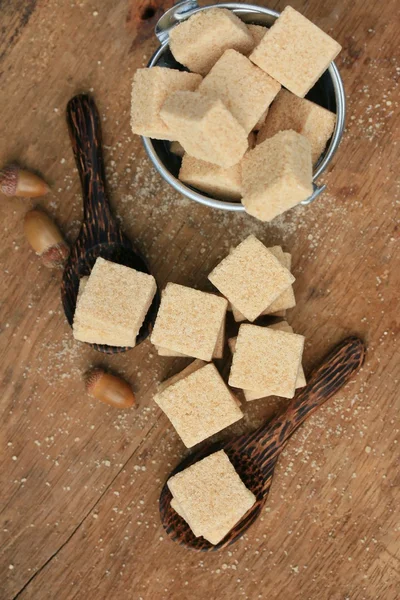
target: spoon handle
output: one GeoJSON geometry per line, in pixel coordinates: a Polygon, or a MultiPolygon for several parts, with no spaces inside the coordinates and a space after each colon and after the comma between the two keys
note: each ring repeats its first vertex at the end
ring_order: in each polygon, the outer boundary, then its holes
{"type": "Polygon", "coordinates": [[[277,417],[271,422],[264,425],[254,432],[247,440],[247,452],[258,462],[258,466],[266,470],[273,466],[277,457],[294,431],[315,411],[345,385],[354,374],[363,364],[365,353],[365,345],[358,337],[352,336],[339,343],[324,359],[320,365],[312,373],[308,383],[292,400],[284,414],[277,417]]]}
{"type": "Polygon", "coordinates": [[[319,367],[314,370],[310,378],[308,385],[303,388],[290,404],[285,415],[285,425],[281,432],[281,443],[284,444],[298,427],[315,411],[342,388],[363,364],[365,353],[365,345],[359,338],[352,336],[339,343],[325,358],[319,367]]]}
{"type": "Polygon", "coordinates": [[[84,211],[83,230],[89,247],[98,243],[120,241],[119,229],[111,212],[105,188],[105,177],[102,150],[102,140],[100,118],[94,100],[88,95],[83,94],[73,97],[67,104],[67,122],[74,155],[82,186],[84,211]]]}

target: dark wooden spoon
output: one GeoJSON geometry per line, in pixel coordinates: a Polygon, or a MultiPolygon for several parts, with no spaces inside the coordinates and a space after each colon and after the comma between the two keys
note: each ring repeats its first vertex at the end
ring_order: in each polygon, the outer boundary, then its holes
{"type": "Polygon", "coordinates": [[[202,537],[195,537],[187,524],[169,505],[172,497],[166,483],[162,490],[159,501],[161,520],[167,533],[172,540],[191,549],[202,551],[212,551],[223,548],[237,541],[257,518],[266,502],[271,485],[275,466],[281,452],[292,434],[308,417],[339,390],[363,364],[366,349],[363,343],[358,337],[349,337],[334,348],[310,377],[307,386],[300,391],[290,403],[286,411],[250,434],[245,434],[234,440],[222,442],[202,449],[189,456],[172,472],[170,476],[180,471],[215,451],[223,448],[226,452],[245,485],[255,494],[257,501],[241,520],[218,545],[212,545],[202,537]]]}
{"type": "MultiPolygon", "coordinates": [[[[147,262],[141,253],[122,232],[111,212],[107,196],[101,142],[102,144],[100,120],[94,100],[89,95],[78,95],[71,99],[67,106],[67,122],[73,150],[82,186],[84,211],[83,222],[77,239],[64,270],[62,286],[62,300],[67,321],[72,326],[80,280],[82,276],[89,275],[94,264],[99,256],[110,261],[124,265],[145,273],[150,273],[147,262]]],[[[156,294],[137,337],[136,345],[148,337],[152,329],[160,302],[159,289],[156,294]]],[[[94,349],[111,354],[125,351],[130,348],[93,344],[94,349]]]]}

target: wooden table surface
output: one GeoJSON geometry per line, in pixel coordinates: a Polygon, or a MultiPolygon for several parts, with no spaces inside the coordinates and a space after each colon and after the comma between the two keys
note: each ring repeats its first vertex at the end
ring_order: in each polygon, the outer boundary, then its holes
{"type": "MultiPolygon", "coordinates": [[[[347,130],[330,173],[324,177],[329,190],[310,207],[299,207],[266,225],[247,216],[218,212],[184,200],[161,180],[147,160],[139,138],[131,134],[129,123],[130,87],[134,70],[146,63],[157,45],[152,32],[157,16],[172,2],[95,0],[15,0],[0,3],[0,103],[1,111],[0,164],[15,160],[42,173],[53,190],[38,203],[54,216],[71,243],[76,237],[82,215],[80,188],[65,124],[65,104],[74,93],[91,90],[101,111],[111,203],[127,234],[140,243],[161,286],[169,280],[208,289],[207,274],[231,247],[253,232],[269,245],[280,244],[293,254],[297,305],[288,316],[296,331],[307,336],[304,361],[306,372],[341,338],[357,332],[369,345],[366,364],[356,378],[296,433],[280,459],[268,503],[262,517],[241,541],[219,553],[197,554],[171,543],[160,524],[157,501],[162,484],[171,469],[187,452],[152,397],[158,381],[187,365],[185,360],[158,357],[149,341],[121,356],[105,356],[73,340],[60,304],[60,272],[46,270],[25,242],[22,227],[24,213],[35,204],[29,200],[1,198],[1,486],[1,553],[0,598],[79,600],[239,599],[394,600],[400,597],[399,556],[399,408],[398,298],[400,290],[398,255],[399,79],[398,30],[399,2],[367,0],[293,0],[292,4],[344,45],[337,62],[344,80],[348,101],[347,130]],[[87,398],[81,376],[91,365],[105,365],[132,382],[139,408],[120,412],[87,398]]],[[[284,400],[247,403],[243,422],[220,435],[248,431],[286,405],[284,400]]],[[[286,3],[271,1],[270,7],[281,11],[286,3]]]]}

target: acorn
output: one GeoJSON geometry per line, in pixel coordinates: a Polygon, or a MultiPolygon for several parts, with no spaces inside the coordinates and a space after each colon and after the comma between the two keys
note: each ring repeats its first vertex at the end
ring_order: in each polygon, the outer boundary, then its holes
{"type": "Polygon", "coordinates": [[[25,215],[24,224],[24,233],[29,243],[42,260],[43,264],[48,268],[61,268],[64,264],[69,255],[70,250],[63,238],[58,228],[52,220],[42,211],[35,209],[30,211],[25,215]]]}
{"type": "Polygon", "coordinates": [[[118,408],[127,408],[136,405],[135,397],[129,384],[125,381],[118,377],[106,372],[100,368],[95,368],[86,375],[85,382],[86,391],[93,397],[111,406],[118,408]]]}
{"type": "Polygon", "coordinates": [[[5,195],[11,197],[42,197],[50,191],[49,187],[40,177],[33,173],[22,169],[17,165],[9,165],[0,171],[0,191],[5,195]]]}

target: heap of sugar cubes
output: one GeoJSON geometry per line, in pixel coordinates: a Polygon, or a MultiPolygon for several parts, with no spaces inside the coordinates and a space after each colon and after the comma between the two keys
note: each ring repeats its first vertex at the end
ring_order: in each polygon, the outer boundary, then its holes
{"type": "Polygon", "coordinates": [[[131,126],[134,133],[171,142],[170,151],[183,158],[178,178],[187,185],[218,199],[242,202],[247,212],[262,221],[269,221],[312,195],[312,165],[318,161],[335,127],[335,114],[304,98],[342,48],[339,44],[289,5],[269,29],[258,25],[246,25],[230,10],[223,8],[200,10],[173,28],[170,33],[170,49],[175,59],[191,72],[161,67],[143,68],[136,71],[133,82],[131,126]]]}
{"type": "MultiPolygon", "coordinates": [[[[160,307],[150,339],[162,356],[183,356],[196,358],[183,371],[159,384],[154,400],[167,416],[186,447],[190,448],[243,418],[240,402],[229,386],[241,389],[246,400],[250,401],[273,395],[292,399],[296,389],[306,385],[302,362],[304,337],[295,333],[287,322],[283,321],[267,327],[253,323],[261,315],[280,315],[295,305],[293,287],[294,278],[290,270],[292,257],[278,246],[268,248],[254,236],[250,235],[227,255],[209,274],[209,279],[221,295],[208,293],[173,283],[168,283],[162,294],[160,307]],[[228,386],[224,381],[212,361],[223,354],[226,312],[230,307],[238,321],[249,321],[240,325],[237,337],[228,341],[233,357],[228,386]]],[[[213,544],[218,544],[253,505],[256,497],[244,486],[225,453],[216,453],[170,478],[168,484],[173,497],[170,505],[189,525],[195,536],[202,536],[213,544]],[[226,511],[228,497],[231,509],[226,511]]]]}
{"type": "MultiPolygon", "coordinates": [[[[209,274],[209,279],[220,294],[209,293],[174,283],[168,283],[162,293],[160,306],[150,339],[160,355],[191,357],[195,359],[182,371],[159,385],[154,400],[167,416],[187,448],[191,448],[243,418],[240,402],[229,386],[241,389],[247,401],[274,395],[292,399],[296,389],[306,384],[302,366],[303,336],[295,334],[286,321],[265,327],[252,323],[261,315],[282,315],[295,304],[293,289],[294,278],[290,271],[292,257],[278,246],[268,248],[251,234],[227,255],[209,274]],[[223,357],[225,337],[225,319],[229,307],[238,321],[249,321],[240,325],[237,337],[228,341],[233,357],[228,386],[212,361],[223,357]]],[[[133,346],[157,290],[156,280],[152,276],[98,257],[89,277],[81,277],[73,324],[73,334],[76,340],[113,346],[133,346]]],[[[253,493],[245,487],[225,452],[219,451],[172,477],[168,482],[173,498],[170,506],[189,524],[195,536],[202,536],[213,544],[218,544],[256,502],[253,493]]]]}

